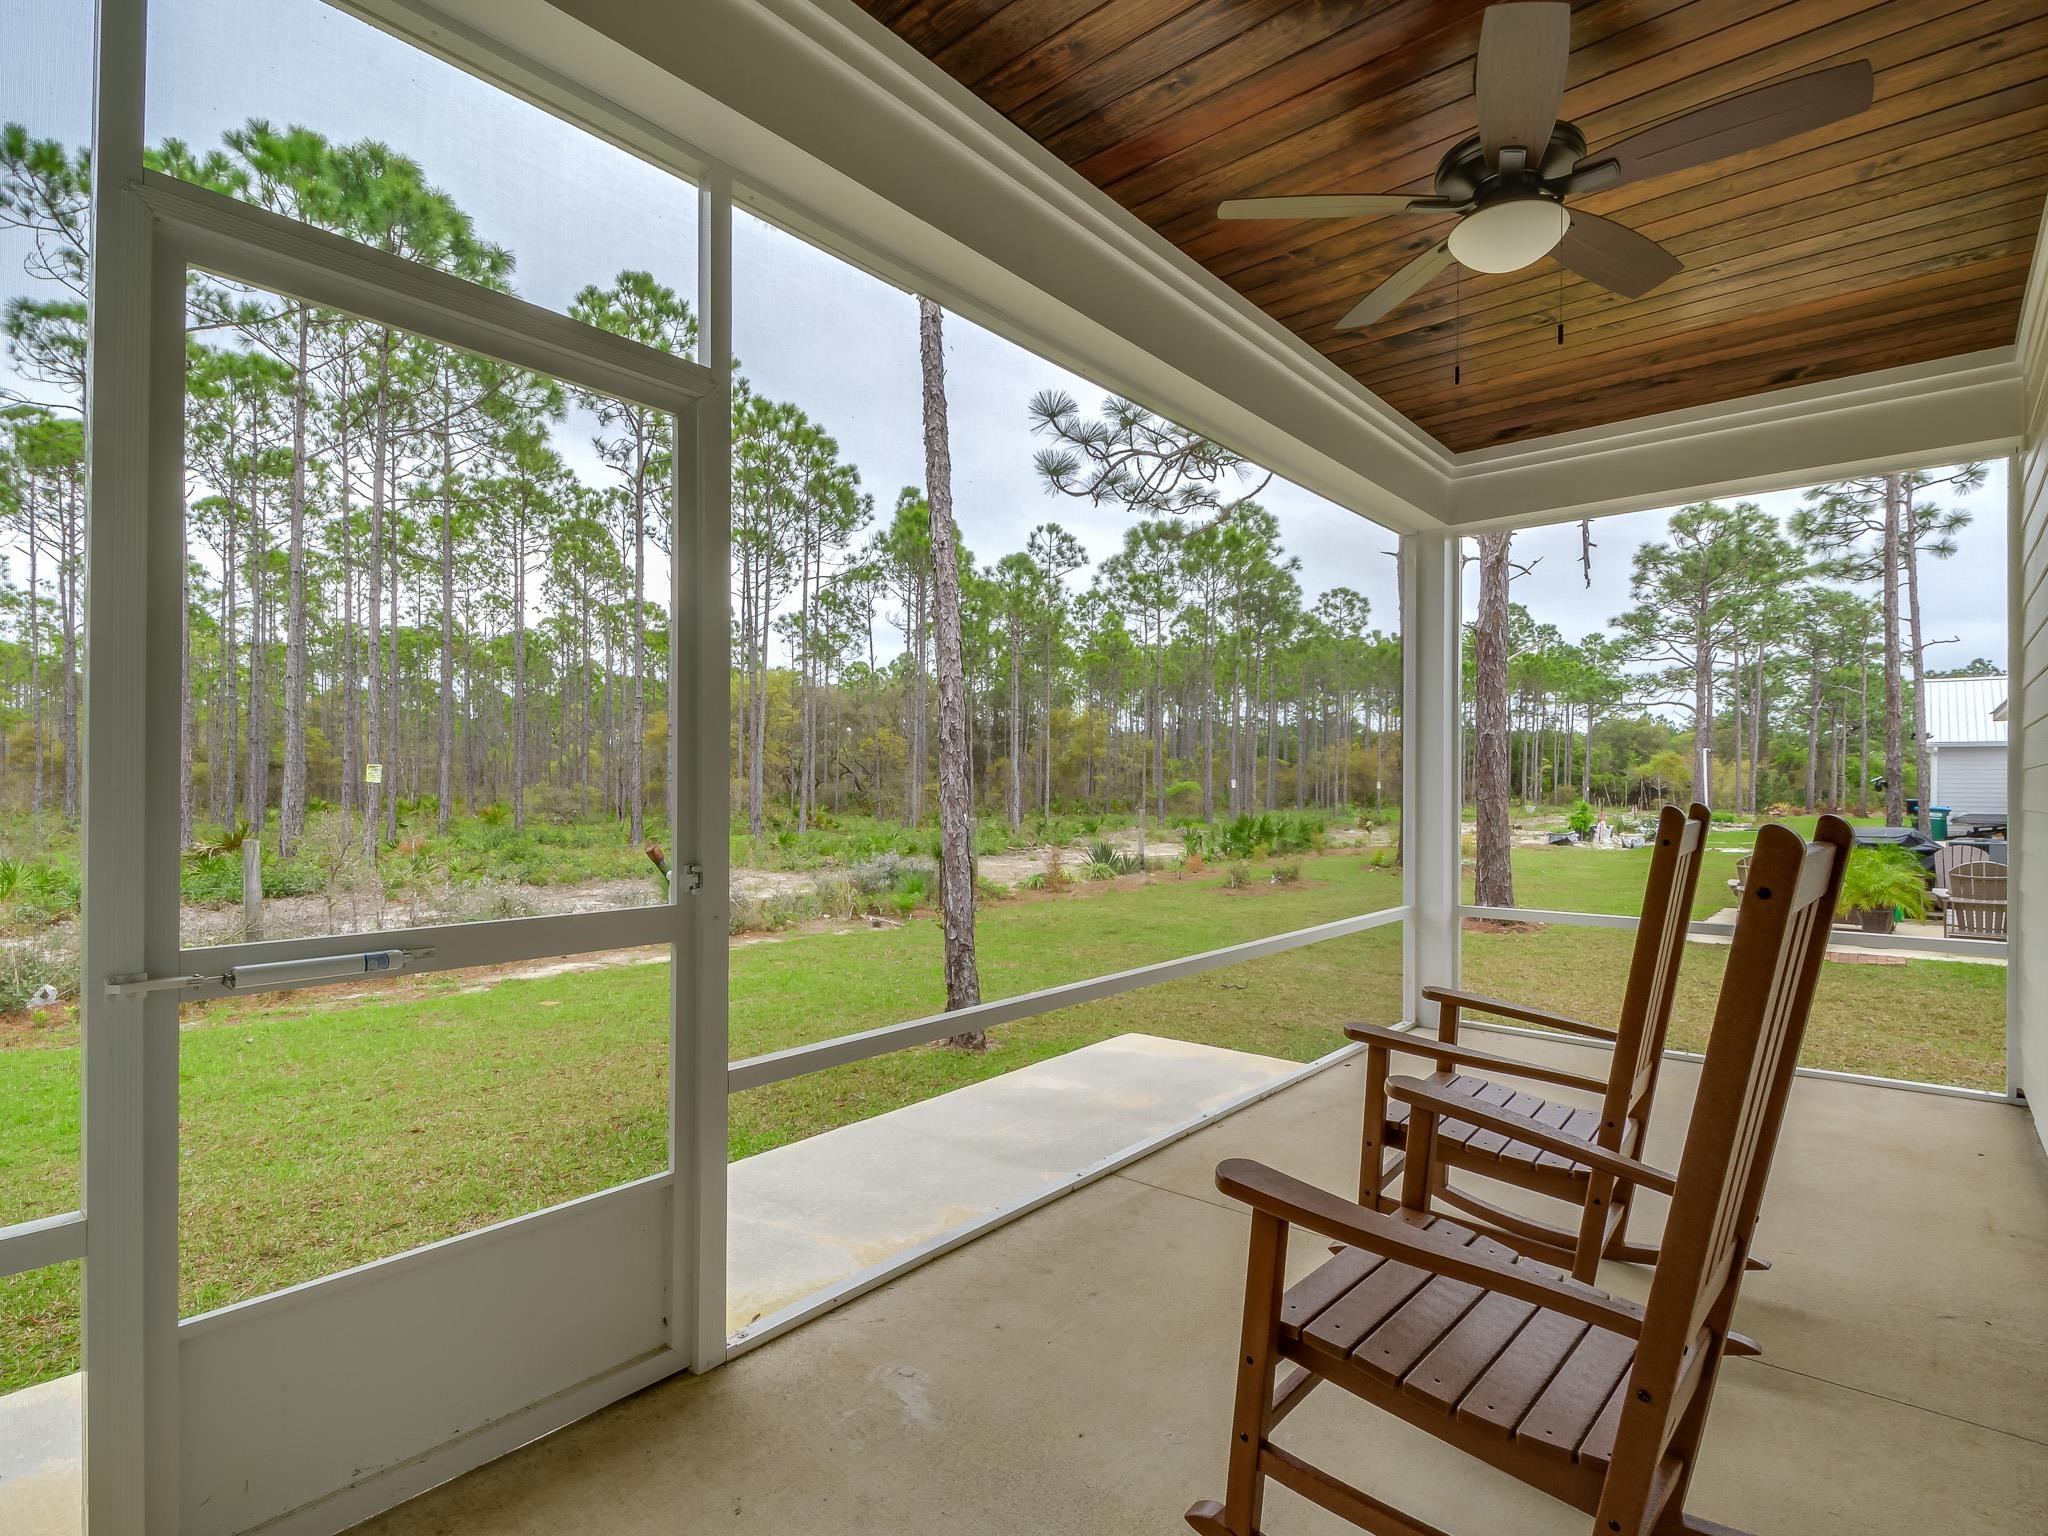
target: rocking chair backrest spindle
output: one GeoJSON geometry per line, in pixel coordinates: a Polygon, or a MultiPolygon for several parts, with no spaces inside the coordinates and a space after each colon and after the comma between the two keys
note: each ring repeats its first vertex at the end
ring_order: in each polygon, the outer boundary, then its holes
{"type": "Polygon", "coordinates": [[[1660,811],[1653,857],[1623,1005],[1619,1016],[1610,1077],[1603,1104],[1601,1142],[1628,1152],[1619,1140],[1624,1122],[1633,1118],[1640,1132],[1664,1050],[1710,818],[1706,806],[1696,803],[1686,812],[1668,804],[1660,811]]]}
{"type": "Polygon", "coordinates": [[[1810,846],[1783,826],[1766,826],[1759,835],[1732,944],[1648,1302],[1636,1360],[1627,1387],[1598,1529],[1626,1536],[1643,1536],[1667,1504],[1683,1507],[1684,1489],[1726,1339],[1852,840],[1847,823],[1827,815],[1810,846]],[[1676,1477],[1664,1466],[1675,1455],[1676,1477]]]}

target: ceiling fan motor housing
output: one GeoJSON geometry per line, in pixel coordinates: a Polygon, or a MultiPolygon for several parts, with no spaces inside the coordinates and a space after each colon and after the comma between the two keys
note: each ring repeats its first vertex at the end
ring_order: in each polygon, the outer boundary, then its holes
{"type": "Polygon", "coordinates": [[[1543,194],[1548,181],[1568,175],[1587,154],[1587,140],[1575,124],[1559,120],[1540,156],[1516,168],[1489,169],[1478,134],[1463,139],[1442,157],[1435,173],[1435,195],[1457,202],[1489,203],[1502,196],[1543,194]]]}

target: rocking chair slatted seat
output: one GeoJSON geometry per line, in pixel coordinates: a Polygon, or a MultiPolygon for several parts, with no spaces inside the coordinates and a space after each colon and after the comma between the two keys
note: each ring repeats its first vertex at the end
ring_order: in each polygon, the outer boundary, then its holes
{"type": "Polygon", "coordinates": [[[1272,1443],[1274,1428],[1318,1386],[1327,1381],[1594,1517],[1592,1536],[1736,1536],[1684,1509],[1852,838],[1844,821],[1825,816],[1810,847],[1781,825],[1760,834],[1676,1179],[1621,1152],[1585,1147],[1502,1106],[1477,1107],[1438,1081],[1397,1077],[1386,1088],[1411,1108],[1413,1132],[1399,1210],[1374,1211],[1245,1159],[1219,1164],[1217,1186],[1253,1209],[1226,1500],[1196,1503],[1186,1520],[1202,1536],[1258,1536],[1268,1477],[1377,1536],[1442,1536],[1435,1529],[1272,1443]],[[1456,1117],[1590,1163],[1601,1175],[1672,1197],[1660,1255],[1645,1304],[1614,1298],[1449,1217],[1421,1209],[1439,1134],[1456,1117]],[[1291,1289],[1283,1286],[1288,1230],[1297,1225],[1346,1246],[1291,1289]]]}
{"type": "Polygon", "coordinates": [[[1410,1104],[1386,1093],[1393,1052],[1434,1057],[1436,1088],[1479,1109],[1496,1109],[1560,1135],[1572,1146],[1537,1141],[1472,1116],[1449,1117],[1436,1127],[1431,1192],[1436,1203],[1461,1217],[1475,1218],[1492,1236],[1525,1252],[1565,1264],[1579,1280],[1591,1280],[1602,1256],[1652,1263],[1655,1247],[1629,1242],[1626,1228],[1635,1186],[1600,1173],[1573,1149],[1581,1143],[1633,1156],[1642,1146],[1671,1013],[1709,820],[1706,808],[1696,803],[1689,812],[1662,808],[1619,1026],[1613,1030],[1544,1010],[1440,986],[1423,987],[1422,996],[1439,1008],[1438,1039],[1359,1023],[1345,1027],[1347,1036],[1368,1046],[1359,1200],[1369,1208],[1392,1208],[1388,1188],[1401,1171],[1410,1136],[1410,1104]],[[1458,1029],[1463,1012],[1481,1013],[1606,1041],[1613,1050],[1604,1080],[1459,1044],[1458,1029]],[[1518,1215],[1450,1181],[1451,1170],[1464,1170],[1554,1197],[1579,1209],[1572,1231],[1518,1215]],[[1546,1100],[1495,1080],[1492,1072],[1600,1095],[1600,1109],[1546,1100]]]}

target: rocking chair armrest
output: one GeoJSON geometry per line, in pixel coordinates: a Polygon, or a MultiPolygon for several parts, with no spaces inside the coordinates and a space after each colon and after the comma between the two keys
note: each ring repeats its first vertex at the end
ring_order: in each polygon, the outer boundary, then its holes
{"type": "Polygon", "coordinates": [[[1366,1044],[1372,1051],[1389,1050],[1434,1059],[1442,1071],[1451,1065],[1480,1068],[1496,1073],[1601,1093],[1608,1087],[1605,1080],[1455,1044],[1447,1044],[1420,1032],[1406,1032],[1369,1024],[1346,1024],[1343,1031],[1350,1040],[1366,1044]]]}
{"type": "Polygon", "coordinates": [[[1429,985],[1421,988],[1421,996],[1426,1000],[1529,1024],[1612,1042],[1618,1037],[1615,1030],[1546,1010],[1443,986],[1429,985]]]}
{"type": "Polygon", "coordinates": [[[1668,1195],[1675,1193],[1675,1177],[1638,1160],[1562,1132],[1527,1117],[1451,1093],[1421,1079],[1403,1076],[1388,1079],[1387,1096],[1409,1104],[1412,1108],[1445,1118],[1471,1123],[1558,1154],[1623,1181],[1668,1195]]]}
{"type": "Polygon", "coordinates": [[[1250,1159],[1232,1158],[1219,1163],[1215,1177],[1218,1190],[1264,1213],[1336,1241],[1439,1275],[1510,1296],[1631,1338],[1640,1337],[1642,1308],[1547,1270],[1505,1261],[1474,1250],[1449,1235],[1420,1226],[1417,1212],[1377,1213],[1250,1159]]]}

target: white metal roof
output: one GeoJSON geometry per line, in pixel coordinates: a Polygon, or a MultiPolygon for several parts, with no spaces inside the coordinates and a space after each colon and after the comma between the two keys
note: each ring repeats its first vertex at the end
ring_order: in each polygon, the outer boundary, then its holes
{"type": "Polygon", "coordinates": [[[1933,745],[2004,745],[2007,740],[2007,724],[1996,714],[2008,698],[2008,678],[2004,676],[1935,678],[1925,682],[1926,718],[1922,727],[1933,745]]]}

